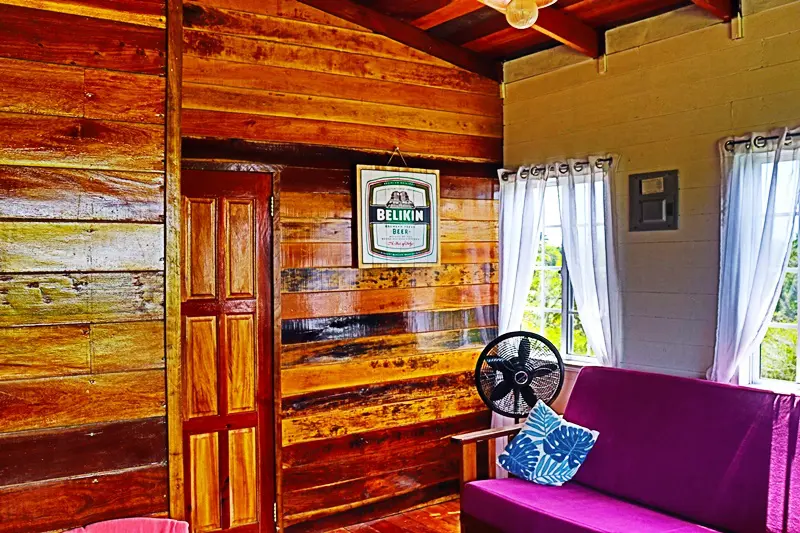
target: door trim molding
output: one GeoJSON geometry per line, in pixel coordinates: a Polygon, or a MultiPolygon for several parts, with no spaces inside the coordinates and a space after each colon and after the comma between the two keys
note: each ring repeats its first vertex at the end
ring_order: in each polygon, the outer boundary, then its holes
{"type": "Polygon", "coordinates": [[[280,191],[281,171],[282,167],[273,166],[272,196],[274,200],[274,213],[271,218],[272,228],[272,266],[273,280],[272,284],[273,312],[273,403],[274,429],[273,427],[275,459],[275,519],[277,531],[283,531],[282,466],[282,394],[281,383],[282,335],[281,274],[282,267],[281,260],[281,247],[282,238],[280,218],[280,204],[281,196],[280,191]]]}
{"type": "Polygon", "coordinates": [[[175,519],[185,520],[184,492],[183,443],[182,431],[183,413],[182,384],[181,305],[181,159],[182,48],[183,40],[183,4],[181,0],[167,0],[167,96],[165,139],[165,282],[164,286],[165,316],[165,343],[168,469],[168,495],[170,516],[175,519]]]}

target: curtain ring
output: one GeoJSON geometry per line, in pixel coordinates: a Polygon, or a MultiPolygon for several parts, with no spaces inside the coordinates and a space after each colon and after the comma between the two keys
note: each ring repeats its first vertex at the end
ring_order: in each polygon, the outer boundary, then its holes
{"type": "Polygon", "coordinates": [[[524,167],[519,169],[519,178],[523,180],[527,179],[530,175],[530,168],[528,167],[524,167]]]}
{"type": "Polygon", "coordinates": [[[755,147],[760,149],[766,147],[767,143],[767,140],[762,136],[756,136],[753,140],[753,144],[755,147]]]}
{"type": "Polygon", "coordinates": [[[564,163],[560,164],[558,169],[560,173],[564,174],[569,172],[569,165],[564,163]]]}
{"type": "Polygon", "coordinates": [[[752,142],[748,140],[745,144],[745,148],[748,150],[750,150],[752,147],[752,142]]]}
{"type": "Polygon", "coordinates": [[[575,162],[573,169],[574,167],[575,172],[582,172],[583,168],[583,163],[581,162],[577,162],[576,164],[575,162]]]}
{"type": "Polygon", "coordinates": [[[785,146],[789,146],[792,144],[793,140],[792,134],[787,132],[785,142],[784,141],[785,146]]]}
{"type": "Polygon", "coordinates": [[[595,163],[596,168],[602,170],[604,167],[605,160],[601,159],[597,159],[595,163]]]}
{"type": "Polygon", "coordinates": [[[724,149],[728,152],[734,152],[735,142],[732,140],[727,140],[724,145],[724,149]]]}
{"type": "Polygon", "coordinates": [[[509,179],[509,175],[512,174],[508,172],[504,172],[501,176],[501,180],[507,182],[509,179]]]}
{"type": "Polygon", "coordinates": [[[532,167],[531,171],[531,175],[534,177],[538,177],[541,173],[542,170],[541,167],[532,167]]]}

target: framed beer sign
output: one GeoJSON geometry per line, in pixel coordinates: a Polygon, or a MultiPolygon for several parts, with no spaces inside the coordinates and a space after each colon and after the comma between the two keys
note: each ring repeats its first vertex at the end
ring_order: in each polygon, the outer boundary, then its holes
{"type": "Polygon", "coordinates": [[[439,215],[439,171],[435,170],[358,165],[357,170],[357,207],[359,268],[395,266],[434,266],[440,264],[439,215]]]}

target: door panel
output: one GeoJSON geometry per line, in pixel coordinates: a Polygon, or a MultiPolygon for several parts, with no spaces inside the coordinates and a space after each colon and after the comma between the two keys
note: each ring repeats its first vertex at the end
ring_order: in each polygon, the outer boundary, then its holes
{"type": "Polygon", "coordinates": [[[185,408],[184,430],[187,512],[194,532],[239,531],[243,533],[275,531],[273,515],[275,465],[274,460],[272,369],[271,221],[268,212],[272,176],[266,174],[184,171],[182,178],[184,250],[182,308],[185,408]]]}
{"type": "Polygon", "coordinates": [[[228,315],[226,319],[228,362],[228,410],[232,413],[254,410],[255,405],[255,358],[254,347],[256,347],[254,317],[250,315],[228,315]]]}
{"type": "Polygon", "coordinates": [[[217,433],[190,435],[190,462],[191,480],[190,491],[192,495],[191,504],[192,508],[191,519],[192,529],[195,533],[220,530],[220,501],[216,496],[219,492],[219,474],[218,461],[219,441],[217,433]]]}
{"type": "Polygon", "coordinates": [[[230,452],[229,456],[230,464],[231,508],[231,526],[237,526],[250,524],[257,522],[257,497],[256,440],[256,435],[253,428],[238,429],[230,432],[230,452]]]}
{"type": "Polygon", "coordinates": [[[186,272],[184,278],[184,299],[214,298],[215,294],[216,282],[216,240],[215,236],[216,216],[216,203],[215,199],[195,198],[191,199],[187,198],[184,202],[184,211],[183,215],[186,247],[184,252],[186,272]]]}
{"type": "Polygon", "coordinates": [[[218,413],[217,342],[217,317],[185,317],[185,351],[186,355],[185,366],[187,379],[188,417],[194,417],[214,415],[218,413]]]}
{"type": "Polygon", "coordinates": [[[227,241],[226,245],[227,287],[227,298],[252,298],[254,294],[254,244],[253,239],[255,232],[252,201],[226,201],[226,227],[227,241]]]}

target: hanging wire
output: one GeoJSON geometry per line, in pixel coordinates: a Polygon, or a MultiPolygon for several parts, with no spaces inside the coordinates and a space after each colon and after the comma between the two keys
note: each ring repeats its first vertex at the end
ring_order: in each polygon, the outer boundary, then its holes
{"type": "MultiPolygon", "coordinates": [[[[510,171],[504,172],[501,176],[502,181],[507,181],[512,176],[519,174],[521,179],[526,179],[529,177],[537,177],[544,174],[549,170],[551,172],[559,172],[563,174],[568,173],[570,166],[566,163],[561,163],[557,169],[555,165],[548,166],[544,165],[528,167],[521,167],[516,171],[510,171]]],[[[590,161],[579,161],[572,164],[574,172],[581,172],[590,165],[590,161]]],[[[605,163],[610,164],[614,162],[612,157],[606,158],[597,158],[595,165],[598,169],[602,169],[605,163]]]]}
{"type": "Polygon", "coordinates": [[[395,155],[400,155],[399,156],[403,163],[405,167],[408,167],[408,165],[399,147],[400,146],[395,146],[388,161],[386,166],[390,166],[391,163],[395,155]]]}

